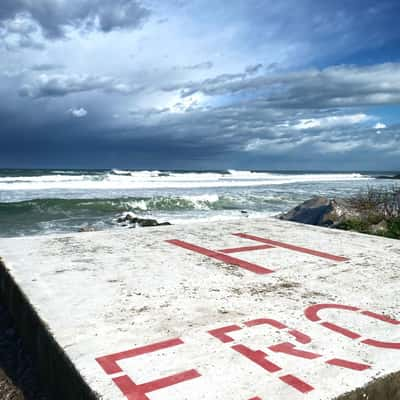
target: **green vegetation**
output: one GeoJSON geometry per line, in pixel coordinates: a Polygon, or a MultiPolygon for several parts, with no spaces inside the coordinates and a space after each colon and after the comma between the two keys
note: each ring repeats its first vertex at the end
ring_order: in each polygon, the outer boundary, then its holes
{"type": "Polygon", "coordinates": [[[352,216],[339,223],[335,228],[346,230],[356,231],[362,233],[373,234],[396,239],[400,239],[400,187],[395,187],[380,189],[370,187],[354,196],[348,200],[354,212],[352,216]]]}
{"type": "Polygon", "coordinates": [[[369,226],[370,226],[366,221],[356,218],[352,219],[349,219],[344,221],[340,223],[335,227],[338,229],[354,231],[362,233],[370,233],[369,230],[369,226]]]}
{"type": "Polygon", "coordinates": [[[385,236],[392,238],[399,239],[400,239],[400,217],[398,217],[393,219],[388,222],[388,228],[387,232],[385,236]]]}

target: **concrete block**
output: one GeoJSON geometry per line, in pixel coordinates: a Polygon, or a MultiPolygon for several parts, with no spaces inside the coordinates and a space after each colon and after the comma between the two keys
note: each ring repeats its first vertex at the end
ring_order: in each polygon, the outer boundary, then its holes
{"type": "Polygon", "coordinates": [[[0,291],[18,324],[18,329],[37,360],[42,379],[56,399],[153,400],[362,400],[400,400],[400,242],[393,240],[269,219],[236,221],[130,230],[118,230],[0,240],[0,253],[3,259],[0,271],[0,291]]]}

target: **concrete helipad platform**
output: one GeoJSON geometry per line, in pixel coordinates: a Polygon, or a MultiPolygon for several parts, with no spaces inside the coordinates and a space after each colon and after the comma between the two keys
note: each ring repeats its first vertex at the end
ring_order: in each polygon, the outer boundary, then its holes
{"type": "Polygon", "coordinates": [[[4,263],[0,268],[0,289],[14,316],[25,341],[37,358],[43,378],[56,399],[153,400],[311,400],[349,399],[391,400],[400,398],[400,241],[312,227],[270,219],[256,220],[243,219],[231,222],[41,237],[0,240],[0,253],[4,263]]]}

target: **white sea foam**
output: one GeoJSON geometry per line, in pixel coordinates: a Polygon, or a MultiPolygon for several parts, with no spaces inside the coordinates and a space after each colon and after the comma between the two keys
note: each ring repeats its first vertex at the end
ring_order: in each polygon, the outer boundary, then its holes
{"type": "Polygon", "coordinates": [[[131,173],[128,171],[115,169],[114,168],[111,172],[116,175],[128,175],[131,173]]]}
{"type": "Polygon", "coordinates": [[[198,215],[194,217],[182,216],[184,217],[171,217],[167,220],[174,225],[185,225],[195,223],[213,222],[224,221],[229,221],[233,219],[244,218],[254,219],[266,217],[271,217],[277,213],[271,212],[251,212],[245,215],[239,211],[231,211],[229,212],[221,213],[214,215],[208,215],[206,216],[202,215],[198,215]]]}
{"type": "Polygon", "coordinates": [[[11,184],[18,182],[29,183],[45,183],[64,182],[68,182],[72,181],[77,182],[81,182],[86,180],[94,176],[90,175],[43,175],[39,176],[29,176],[7,177],[0,177],[0,183],[4,183],[11,184]]]}
{"type": "Polygon", "coordinates": [[[146,201],[144,200],[137,200],[133,201],[128,201],[126,204],[129,208],[143,211],[147,211],[148,210],[148,206],[146,201]]]}
{"type": "Polygon", "coordinates": [[[230,170],[229,174],[188,172],[189,173],[163,173],[159,171],[120,171],[102,174],[104,175],[54,175],[7,177],[0,177],[0,190],[10,190],[19,191],[61,189],[76,190],[84,189],[89,190],[113,190],[136,189],[188,189],[197,188],[252,187],[296,183],[366,180],[370,178],[357,173],[293,174],[267,173],[262,172],[240,171],[230,170]]]}
{"type": "Polygon", "coordinates": [[[181,197],[192,202],[196,202],[213,203],[218,201],[219,200],[219,196],[216,194],[203,194],[199,195],[186,195],[181,197]]]}

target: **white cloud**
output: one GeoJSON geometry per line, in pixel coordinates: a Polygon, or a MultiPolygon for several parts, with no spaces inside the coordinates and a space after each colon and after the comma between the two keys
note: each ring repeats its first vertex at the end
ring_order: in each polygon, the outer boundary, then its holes
{"type": "Polygon", "coordinates": [[[77,118],[82,118],[86,116],[87,116],[88,113],[86,109],[82,108],[73,108],[67,111],[73,116],[77,118]]]}
{"type": "Polygon", "coordinates": [[[9,51],[14,51],[20,49],[31,49],[42,50],[46,47],[43,42],[43,38],[36,23],[26,16],[20,15],[11,20],[1,21],[1,14],[0,17],[0,46],[2,45],[9,51]]]}
{"type": "Polygon", "coordinates": [[[48,97],[60,97],[75,93],[102,90],[107,93],[116,93],[126,95],[142,90],[142,86],[134,84],[127,84],[109,76],[102,76],[83,74],[55,74],[43,73],[32,79],[30,83],[22,85],[19,91],[20,96],[37,98],[48,97]]]}
{"type": "Polygon", "coordinates": [[[374,129],[377,129],[378,130],[387,128],[387,125],[383,123],[379,122],[374,125],[374,129]]]}
{"type": "Polygon", "coordinates": [[[316,128],[321,129],[328,128],[332,128],[342,126],[358,124],[367,121],[371,119],[371,117],[363,113],[359,113],[357,114],[337,116],[331,116],[320,118],[300,119],[297,124],[293,125],[293,128],[297,130],[304,130],[316,128]]]}

